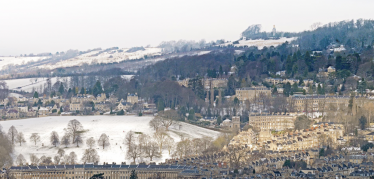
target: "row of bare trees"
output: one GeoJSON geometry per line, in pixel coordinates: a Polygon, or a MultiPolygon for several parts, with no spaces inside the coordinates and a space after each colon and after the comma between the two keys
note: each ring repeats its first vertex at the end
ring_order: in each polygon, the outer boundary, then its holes
{"type": "MultiPolygon", "coordinates": [[[[27,163],[26,159],[25,158],[22,154],[19,154],[16,159],[16,164],[19,166],[31,164],[32,165],[49,165],[53,164],[57,165],[62,164],[74,164],[78,163],[78,157],[75,152],[71,152],[67,155],[63,149],[59,149],[56,155],[52,158],[53,157],[48,157],[44,155],[39,158],[35,154],[31,154],[29,159],[30,163],[27,163]]],[[[99,162],[100,158],[96,150],[94,149],[85,149],[83,155],[81,159],[81,162],[86,163],[95,163],[99,162]]]]}
{"type": "Polygon", "coordinates": [[[170,136],[169,137],[165,131],[161,131],[155,132],[153,136],[152,136],[145,134],[138,134],[132,131],[129,131],[126,135],[124,142],[125,145],[127,150],[126,159],[133,160],[134,164],[135,163],[137,159],[141,161],[145,161],[143,160],[147,158],[152,162],[154,158],[158,158],[162,157],[162,148],[166,148],[171,151],[174,146],[174,141],[170,136]]]}

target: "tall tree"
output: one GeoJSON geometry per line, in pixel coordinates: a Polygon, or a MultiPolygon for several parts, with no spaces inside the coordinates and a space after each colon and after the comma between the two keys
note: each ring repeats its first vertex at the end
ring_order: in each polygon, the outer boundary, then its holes
{"type": "Polygon", "coordinates": [[[58,133],[56,131],[52,131],[50,136],[50,140],[51,144],[55,146],[56,148],[60,143],[60,141],[58,133]]]}
{"type": "Polygon", "coordinates": [[[25,143],[26,141],[24,137],[24,134],[21,132],[19,132],[16,137],[16,141],[20,144],[21,147],[22,143],[25,143]]]}
{"type": "Polygon", "coordinates": [[[95,97],[99,94],[103,93],[103,89],[99,80],[95,83],[95,84],[93,88],[93,94],[95,97]]]}
{"type": "Polygon", "coordinates": [[[103,149],[106,149],[104,148],[110,145],[110,144],[108,136],[104,133],[102,134],[101,135],[98,141],[98,145],[103,147],[103,149]]]}
{"type": "Polygon", "coordinates": [[[131,172],[130,179],[138,179],[137,172],[136,174],[135,170],[132,170],[131,172]]]}
{"type": "Polygon", "coordinates": [[[37,133],[32,133],[31,137],[30,135],[30,140],[36,145],[37,142],[40,142],[40,135],[37,133]]]}
{"type": "Polygon", "coordinates": [[[17,129],[12,125],[9,129],[8,131],[8,135],[10,138],[13,145],[14,145],[15,141],[16,141],[16,137],[18,133],[17,129]]]}
{"type": "Polygon", "coordinates": [[[93,137],[91,137],[86,140],[86,144],[91,150],[95,145],[95,141],[93,137]]]}
{"type": "Polygon", "coordinates": [[[72,139],[73,143],[76,143],[78,147],[79,143],[78,145],[79,141],[81,143],[82,141],[78,139],[81,139],[81,134],[86,131],[84,131],[83,126],[78,120],[74,119],[75,120],[70,120],[68,124],[68,127],[64,129],[67,135],[68,135],[73,138],[72,139]]]}
{"type": "Polygon", "coordinates": [[[82,162],[87,163],[94,163],[99,162],[100,158],[96,150],[94,149],[85,149],[85,151],[81,160],[82,162]]]}

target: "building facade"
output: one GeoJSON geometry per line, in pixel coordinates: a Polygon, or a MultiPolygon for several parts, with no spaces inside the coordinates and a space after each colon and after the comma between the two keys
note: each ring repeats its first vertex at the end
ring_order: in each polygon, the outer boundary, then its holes
{"type": "Polygon", "coordinates": [[[260,87],[251,87],[241,88],[237,88],[235,92],[236,93],[235,96],[241,101],[250,100],[255,98],[259,98],[262,95],[270,96],[271,94],[271,89],[267,88],[263,86],[258,86],[260,87]]]}

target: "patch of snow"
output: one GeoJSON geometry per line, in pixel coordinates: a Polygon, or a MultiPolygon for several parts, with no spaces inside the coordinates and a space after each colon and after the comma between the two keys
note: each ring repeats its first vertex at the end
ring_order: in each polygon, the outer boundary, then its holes
{"type": "Polygon", "coordinates": [[[1,70],[5,67],[9,65],[19,65],[26,64],[30,62],[34,62],[42,60],[47,58],[51,58],[49,56],[37,57],[24,57],[17,56],[13,57],[0,57],[0,70],[1,70]]]}
{"type": "Polygon", "coordinates": [[[294,38],[282,38],[274,40],[273,39],[267,40],[260,39],[256,40],[241,40],[240,39],[239,44],[234,44],[231,42],[226,43],[218,45],[220,46],[224,46],[233,45],[236,47],[240,47],[247,46],[249,47],[254,46],[258,47],[258,49],[262,49],[264,47],[268,47],[273,46],[275,47],[284,43],[287,41],[290,42],[294,40],[296,40],[296,38],[292,37],[294,38]]]}
{"type": "Polygon", "coordinates": [[[77,57],[65,60],[52,64],[51,63],[39,66],[39,68],[51,69],[62,68],[67,67],[80,66],[84,64],[99,64],[103,63],[105,64],[110,63],[121,62],[127,60],[129,60],[145,58],[145,56],[149,57],[160,56],[161,54],[161,48],[145,48],[145,50],[141,50],[134,52],[127,52],[128,48],[122,48],[124,49],[113,50],[106,52],[105,52],[98,54],[101,50],[94,51],[84,54],[77,56],[77,57]],[[119,50],[123,50],[120,53],[119,50]]]}
{"type": "MultiPolygon", "coordinates": [[[[59,148],[63,148],[67,154],[73,151],[77,154],[80,163],[84,150],[88,148],[85,144],[85,142],[88,138],[92,137],[97,141],[102,133],[109,135],[110,146],[104,149],[98,146],[95,147],[100,157],[100,163],[107,162],[114,162],[118,163],[126,161],[128,163],[132,162],[125,159],[126,153],[126,148],[123,143],[126,133],[131,130],[135,132],[141,132],[150,135],[154,133],[153,129],[149,127],[148,123],[154,117],[148,116],[139,117],[135,116],[55,116],[51,117],[33,118],[28,119],[4,121],[0,121],[0,123],[6,132],[12,125],[15,126],[18,131],[23,133],[27,143],[20,145],[15,143],[14,159],[20,154],[23,154],[26,160],[29,161],[29,155],[34,154],[40,157],[43,155],[48,156],[53,158],[56,155],[59,148]],[[50,143],[50,135],[52,131],[56,131],[61,139],[64,134],[64,128],[67,127],[69,120],[77,119],[83,126],[87,132],[84,133],[83,138],[84,144],[77,148],[76,145],[71,145],[67,148],[64,146],[53,147],[50,143]],[[38,133],[41,138],[41,142],[37,143],[36,145],[29,140],[32,133],[38,133]]],[[[190,138],[195,138],[210,137],[215,138],[220,134],[219,132],[203,128],[181,122],[181,128],[178,126],[171,127],[168,133],[174,140],[176,142],[180,141],[180,135],[190,138]]],[[[170,157],[167,150],[163,150],[163,154],[162,158],[154,159],[154,162],[163,162],[170,157]]]]}

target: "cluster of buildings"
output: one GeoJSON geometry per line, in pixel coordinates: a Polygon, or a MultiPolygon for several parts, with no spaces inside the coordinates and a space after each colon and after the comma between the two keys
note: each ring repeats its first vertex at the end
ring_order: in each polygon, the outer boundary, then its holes
{"type": "Polygon", "coordinates": [[[251,158],[243,157],[240,166],[234,170],[230,165],[230,154],[224,151],[211,154],[207,154],[199,156],[193,156],[180,159],[168,159],[165,164],[172,165],[179,164],[193,166],[199,170],[190,171],[188,175],[183,175],[187,178],[233,178],[237,177],[246,178],[340,178],[369,178],[374,176],[374,149],[369,149],[366,153],[359,148],[353,147],[347,147],[340,150],[334,150],[334,153],[320,156],[320,151],[314,148],[302,150],[286,150],[282,151],[270,150],[247,150],[244,155],[253,156],[261,156],[256,158],[251,158]],[[290,167],[283,165],[288,161],[299,162],[299,166],[290,167]]]}
{"type": "Polygon", "coordinates": [[[231,140],[229,145],[245,147],[252,150],[258,150],[263,149],[275,151],[303,150],[322,147],[322,143],[328,143],[330,147],[335,147],[339,145],[344,144],[348,140],[343,137],[344,131],[343,125],[339,124],[320,123],[308,129],[300,130],[295,130],[294,132],[288,131],[290,132],[282,131],[281,133],[277,132],[267,129],[262,130],[256,134],[251,128],[246,131],[242,131],[231,140]]]}
{"type": "Polygon", "coordinates": [[[49,116],[64,115],[62,116],[71,115],[76,115],[85,112],[92,115],[113,114],[119,111],[130,112],[134,104],[139,104],[142,113],[147,114],[147,113],[152,114],[156,111],[156,105],[153,103],[148,103],[139,99],[137,93],[133,94],[129,93],[126,100],[123,99],[119,100],[114,96],[107,97],[105,93],[95,96],[88,94],[78,94],[69,99],[65,99],[61,97],[47,97],[47,96],[36,98],[27,98],[19,95],[17,96],[10,96],[2,101],[0,103],[0,119],[10,119],[25,118],[49,116]]]}

